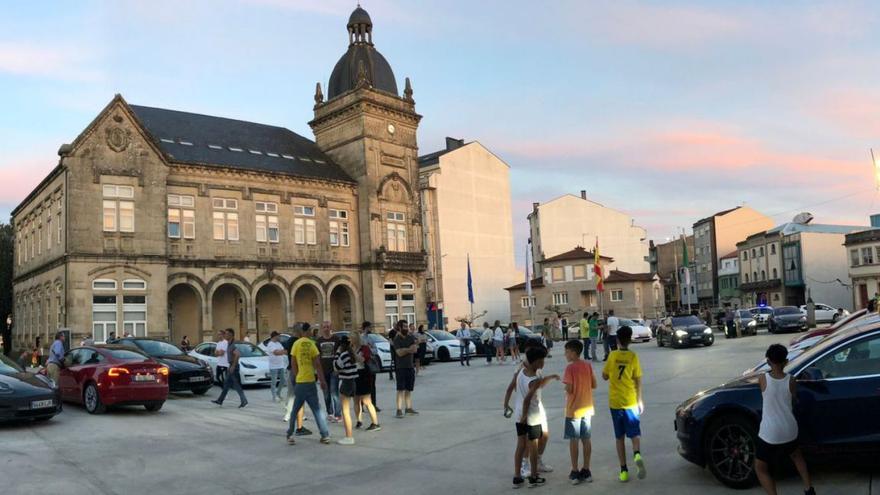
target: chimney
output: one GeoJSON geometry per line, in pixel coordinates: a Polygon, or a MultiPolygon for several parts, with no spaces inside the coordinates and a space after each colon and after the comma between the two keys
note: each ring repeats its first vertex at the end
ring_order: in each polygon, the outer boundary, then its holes
{"type": "Polygon", "coordinates": [[[533,202],[532,204],[533,208],[533,212],[536,213],[537,213],[540,203],[536,202],[533,202]]]}
{"type": "Polygon", "coordinates": [[[450,137],[446,137],[446,150],[451,151],[457,149],[461,147],[465,144],[463,139],[458,139],[450,137]]]}
{"type": "Polygon", "coordinates": [[[586,190],[581,190],[580,193],[581,199],[586,200],[587,198],[586,194],[586,190]]]}

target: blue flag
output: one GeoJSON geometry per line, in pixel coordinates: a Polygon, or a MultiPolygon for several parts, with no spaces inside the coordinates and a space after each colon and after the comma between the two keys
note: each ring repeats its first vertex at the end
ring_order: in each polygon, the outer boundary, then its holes
{"type": "Polygon", "coordinates": [[[470,265],[469,256],[468,254],[467,261],[467,276],[468,298],[469,301],[472,305],[474,302],[474,295],[473,290],[471,270],[470,265]]]}

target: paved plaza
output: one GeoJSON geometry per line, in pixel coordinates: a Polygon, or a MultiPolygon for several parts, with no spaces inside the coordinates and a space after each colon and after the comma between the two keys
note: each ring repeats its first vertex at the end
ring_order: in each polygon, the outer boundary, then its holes
{"type": "MultiPolygon", "coordinates": [[[[113,410],[101,416],[90,416],[79,406],[67,405],[63,413],[48,423],[0,426],[0,476],[4,494],[233,494],[470,493],[481,494],[510,492],[514,438],[513,421],[502,418],[502,395],[514,368],[475,360],[469,369],[454,363],[433,363],[418,379],[414,401],[421,416],[394,420],[392,383],[384,374],[378,379],[381,431],[376,433],[356,432],[357,446],[319,445],[317,435],[299,438],[296,446],[285,444],[281,408],[270,401],[268,388],[247,389],[250,406],[239,411],[234,394],[222,409],[209,402],[219,394],[217,386],[205,396],[174,395],[157,414],[146,413],[141,407],[113,410]]],[[[731,493],[706,472],[677,456],[672,414],[676,405],[696,392],[731,378],[759,359],[769,342],[787,342],[792,336],[762,335],[729,341],[722,338],[709,348],[674,350],[657,348],[653,343],[633,346],[641,357],[645,374],[646,413],[643,418],[643,448],[649,477],[623,485],[616,481],[617,468],[607,404],[607,385],[601,381],[596,393],[597,415],[594,420],[592,484],[570,487],[567,478],[569,465],[567,444],[562,440],[563,393],[561,384],[551,384],[544,395],[550,421],[551,439],[544,460],[556,470],[547,476],[548,484],[534,491],[654,494],[691,493],[698,494],[731,493]]],[[[818,493],[856,495],[871,494],[870,475],[864,472],[814,469],[818,493]]],[[[564,359],[558,343],[546,365],[547,373],[563,373],[564,359]]],[[[781,493],[802,493],[794,477],[782,482],[781,493]]],[[[342,425],[331,425],[331,436],[342,437],[342,425]]],[[[306,424],[315,431],[314,420],[306,424]]]]}

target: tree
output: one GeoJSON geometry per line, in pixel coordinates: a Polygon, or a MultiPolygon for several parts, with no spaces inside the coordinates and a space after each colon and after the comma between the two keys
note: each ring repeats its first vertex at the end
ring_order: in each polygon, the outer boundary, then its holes
{"type": "Polygon", "coordinates": [[[485,316],[489,311],[485,310],[480,313],[464,316],[456,317],[455,320],[460,323],[464,322],[467,326],[469,328],[473,327],[473,323],[485,316]]]}
{"type": "Polygon", "coordinates": [[[544,309],[548,312],[555,314],[558,319],[566,318],[579,312],[578,310],[567,306],[551,305],[547,305],[544,309]]]}
{"type": "Polygon", "coordinates": [[[2,332],[5,348],[0,351],[8,354],[12,344],[11,329],[7,328],[6,321],[6,316],[13,314],[12,297],[13,261],[14,253],[14,238],[12,226],[10,224],[0,223],[0,332],[2,332]]]}

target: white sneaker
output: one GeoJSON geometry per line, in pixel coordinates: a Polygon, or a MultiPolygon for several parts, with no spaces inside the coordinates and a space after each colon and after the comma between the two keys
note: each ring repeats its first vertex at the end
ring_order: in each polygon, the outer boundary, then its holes
{"type": "Polygon", "coordinates": [[[353,437],[344,437],[340,439],[339,439],[336,443],[340,445],[354,445],[355,441],[353,437]]]}
{"type": "Polygon", "coordinates": [[[553,472],[553,470],[552,466],[548,465],[543,462],[543,459],[539,458],[538,463],[538,469],[539,473],[549,473],[553,472]]]}

